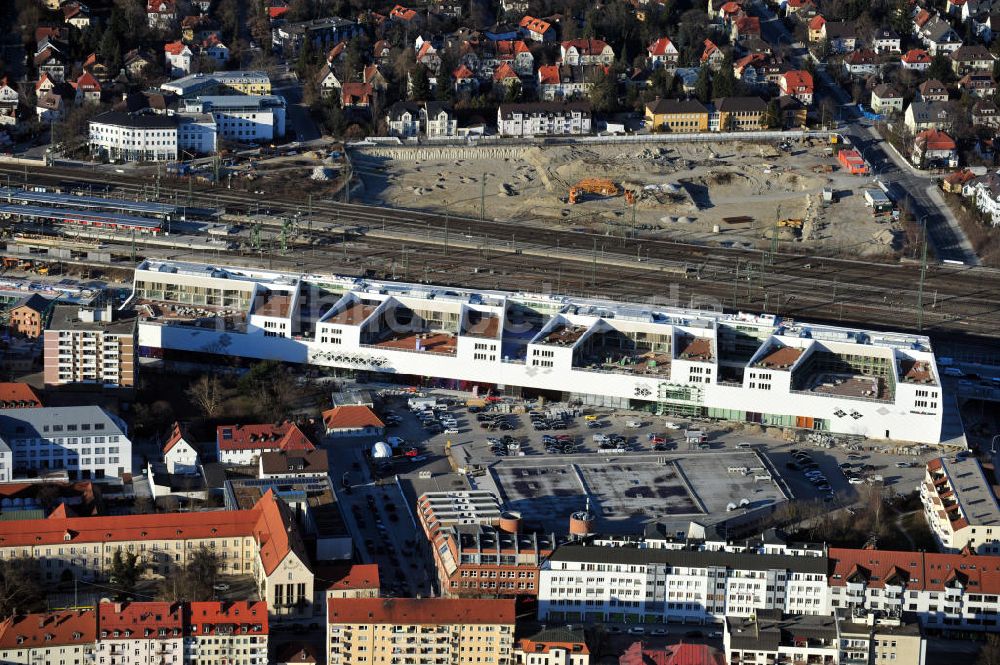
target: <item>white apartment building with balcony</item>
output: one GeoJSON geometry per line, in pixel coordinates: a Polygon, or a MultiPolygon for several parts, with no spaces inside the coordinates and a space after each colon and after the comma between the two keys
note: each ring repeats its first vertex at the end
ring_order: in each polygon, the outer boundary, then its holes
{"type": "Polygon", "coordinates": [[[926,467],[925,477],[920,486],[920,495],[926,518],[932,532],[944,551],[957,552],[967,549],[978,554],[1000,554],[1000,508],[992,487],[976,457],[969,456],[964,458],[940,458],[930,461],[926,467]]]}
{"type": "Polygon", "coordinates": [[[54,307],[44,334],[44,381],[48,385],[83,384],[97,384],[109,387],[131,388],[135,386],[136,359],[135,346],[137,323],[135,317],[124,317],[110,307],[100,308],[89,308],[70,305],[58,305],[54,307]]]}
{"type": "Polygon", "coordinates": [[[558,548],[540,568],[537,617],[544,622],[640,622],[717,623],[728,617],[748,617],[761,610],[775,610],[798,614],[825,615],[829,613],[826,590],[827,558],[818,550],[817,556],[663,548],[632,545],[564,545],[558,548]]]}
{"type": "Polygon", "coordinates": [[[31,409],[0,409],[0,481],[5,482],[52,473],[66,473],[70,480],[88,479],[92,480],[117,479],[132,471],[132,448],[125,423],[117,417],[97,406],[75,406],[71,407],[46,407],[31,409]]]}
{"type": "Polygon", "coordinates": [[[189,263],[146,261],[136,268],[133,301],[139,312],[139,347],[160,354],[224,354],[366,371],[399,381],[422,383],[427,376],[442,379],[457,389],[489,388],[498,393],[519,394],[522,388],[541,389],[588,404],[651,410],[664,414],[701,417],[872,438],[937,443],[940,439],[944,399],[930,340],[924,336],[821,325],[764,315],[730,314],[545,294],[478,291],[324,275],[299,275],[189,263]],[[283,296],[268,307],[271,292],[283,296]]]}

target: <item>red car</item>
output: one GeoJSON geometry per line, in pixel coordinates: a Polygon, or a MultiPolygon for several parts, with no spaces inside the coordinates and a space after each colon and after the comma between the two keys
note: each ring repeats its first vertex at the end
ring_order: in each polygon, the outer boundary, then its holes
{"type": "Polygon", "coordinates": [[[415,457],[419,455],[419,450],[416,448],[409,448],[405,450],[404,455],[407,457],[415,457]]]}
{"type": "Polygon", "coordinates": [[[666,444],[667,440],[663,437],[659,436],[651,436],[650,441],[651,445],[666,444]]]}

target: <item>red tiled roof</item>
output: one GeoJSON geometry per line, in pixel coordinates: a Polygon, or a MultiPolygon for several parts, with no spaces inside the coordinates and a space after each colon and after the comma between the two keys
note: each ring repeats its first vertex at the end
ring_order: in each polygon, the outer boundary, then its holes
{"type": "Polygon", "coordinates": [[[494,80],[499,82],[510,79],[519,79],[517,74],[508,62],[502,62],[496,69],[494,73],[494,80]]]}
{"type": "Polygon", "coordinates": [[[0,649],[4,650],[76,645],[86,645],[95,641],[97,624],[95,611],[91,610],[69,611],[21,615],[9,618],[0,624],[0,649]]]}
{"type": "Polygon", "coordinates": [[[910,64],[929,63],[931,62],[931,58],[928,52],[922,49],[912,49],[901,57],[902,61],[910,64]]]}
{"type": "Polygon", "coordinates": [[[707,645],[684,643],[669,645],[662,648],[647,648],[642,641],[636,641],[622,655],[619,660],[620,665],[723,665],[724,661],[723,654],[707,645]]]}
{"type": "Polygon", "coordinates": [[[919,27],[923,27],[934,15],[926,9],[921,8],[917,14],[914,20],[915,24],[919,27]]]}
{"type": "Polygon", "coordinates": [[[429,54],[436,54],[436,51],[433,46],[429,41],[425,41],[420,47],[416,55],[417,61],[429,54]]]}
{"type": "Polygon", "coordinates": [[[540,66],[538,70],[539,84],[542,85],[556,85],[560,83],[560,78],[559,67],[556,65],[549,65],[545,66],[540,66]]]}
{"type": "Polygon", "coordinates": [[[915,142],[923,146],[925,150],[956,150],[956,143],[948,134],[935,128],[931,128],[920,132],[916,137],[915,142]]]}
{"type": "Polygon", "coordinates": [[[760,34],[760,20],[758,17],[750,16],[741,16],[736,19],[735,24],[738,32],[742,34],[753,33],[760,34]]]}
{"type": "Polygon", "coordinates": [[[79,89],[94,91],[101,91],[101,86],[94,76],[87,71],[84,71],[74,85],[79,89]]]}
{"type": "Polygon", "coordinates": [[[283,512],[273,492],[269,490],[251,510],[222,511],[209,513],[170,513],[100,517],[84,517],[66,518],[53,515],[46,519],[0,522],[0,547],[39,546],[49,544],[70,544],[152,540],[195,539],[221,537],[255,537],[260,546],[260,557],[269,575],[294,547],[286,528],[292,521],[283,512]]]}
{"type": "Polygon", "coordinates": [[[524,53],[530,53],[530,50],[523,40],[499,40],[493,44],[495,51],[498,56],[511,56],[524,53]]]}
{"type": "Polygon", "coordinates": [[[822,16],[818,15],[810,19],[808,26],[810,30],[819,30],[825,25],[826,21],[822,16]]]}
{"type": "Polygon", "coordinates": [[[325,578],[328,582],[327,590],[345,591],[352,590],[380,589],[380,583],[379,568],[377,564],[353,564],[355,565],[339,566],[317,571],[317,578],[325,578]]]}
{"type": "MultiPolygon", "coordinates": [[[[668,38],[664,37],[658,39],[648,46],[647,50],[650,56],[660,56],[667,55],[669,50],[672,46],[672,41],[668,38]]],[[[676,47],[671,53],[677,53],[676,47]]]]}
{"type": "Polygon", "coordinates": [[[580,654],[589,654],[589,650],[585,642],[536,641],[529,639],[521,639],[516,644],[516,649],[527,654],[548,653],[555,649],[561,649],[571,653],[580,654]]]}
{"type": "Polygon", "coordinates": [[[345,82],[342,87],[342,103],[346,105],[358,103],[365,104],[369,103],[373,88],[369,83],[349,82],[345,82]]]}
{"type": "Polygon", "coordinates": [[[551,29],[551,25],[547,22],[541,19],[535,18],[531,16],[524,16],[519,24],[520,27],[535,33],[543,34],[551,29]]]}
{"type": "Polygon", "coordinates": [[[251,450],[266,449],[289,450],[311,450],[315,447],[305,434],[293,423],[287,421],[278,425],[266,424],[236,425],[217,426],[217,444],[219,450],[251,450]]]}
{"type": "Polygon", "coordinates": [[[783,78],[785,85],[787,91],[805,91],[812,92],[814,87],[812,75],[808,71],[800,70],[794,70],[783,73],[783,78]]]}
{"type": "Polygon", "coordinates": [[[515,624],[515,599],[455,599],[433,598],[414,599],[392,598],[354,598],[338,599],[328,599],[328,623],[339,624],[379,624],[402,625],[429,624],[515,624]]]}
{"type": "Polygon", "coordinates": [[[701,57],[701,61],[704,62],[708,60],[714,53],[719,52],[719,48],[715,43],[708,39],[704,40],[704,49],[701,57]]]}
{"type": "Polygon", "coordinates": [[[184,43],[179,40],[178,41],[166,43],[164,47],[164,51],[172,55],[177,55],[181,54],[186,47],[184,43]]]}
{"type": "Polygon", "coordinates": [[[0,408],[36,408],[42,406],[40,399],[30,385],[24,383],[12,382],[2,382],[0,385],[0,408]]]}
{"type": "Polygon", "coordinates": [[[454,70],[452,74],[453,78],[458,79],[470,79],[474,77],[474,73],[464,64],[462,64],[454,70]]]}
{"type": "Polygon", "coordinates": [[[864,571],[868,587],[883,588],[886,578],[891,576],[897,568],[908,576],[906,584],[907,590],[942,590],[950,574],[955,571],[966,576],[966,586],[972,593],[1000,594],[1000,557],[994,556],[854,549],[830,548],[829,555],[833,572],[828,581],[829,586],[844,586],[853,570],[864,571]]]}
{"type": "Polygon", "coordinates": [[[147,13],[161,13],[161,6],[164,13],[173,13],[175,10],[175,0],[147,0],[147,13]]]}
{"type": "Polygon", "coordinates": [[[219,627],[238,626],[247,628],[246,632],[239,630],[239,635],[268,635],[268,617],[267,604],[262,601],[232,601],[228,602],[212,601],[188,603],[187,610],[192,634],[200,636],[209,636],[217,633],[219,627]]]}
{"type": "Polygon", "coordinates": [[[113,631],[130,631],[130,637],[134,639],[142,637],[155,638],[160,628],[171,632],[176,631],[178,637],[183,629],[183,618],[182,605],[178,603],[162,602],[133,602],[129,603],[101,602],[98,606],[98,619],[100,630],[109,632],[105,639],[114,639],[113,631]]]}
{"type": "Polygon", "coordinates": [[[416,11],[407,8],[400,5],[395,5],[389,14],[389,18],[399,19],[405,21],[410,21],[416,17],[416,11]]]}
{"type": "Polygon", "coordinates": [[[562,42],[562,46],[563,50],[567,50],[574,47],[581,55],[601,55],[608,44],[601,39],[575,39],[562,42]]]}
{"type": "Polygon", "coordinates": [[[278,6],[276,7],[269,7],[268,12],[269,18],[274,19],[278,18],[285,14],[289,8],[286,6],[278,6]]]}
{"type": "Polygon", "coordinates": [[[323,421],[327,429],[357,428],[364,427],[384,427],[384,424],[369,407],[362,405],[344,405],[322,412],[323,421]]]}
{"type": "Polygon", "coordinates": [[[164,455],[171,450],[176,444],[186,439],[185,433],[181,425],[175,422],[170,436],[164,446],[162,451],[164,455]]]}

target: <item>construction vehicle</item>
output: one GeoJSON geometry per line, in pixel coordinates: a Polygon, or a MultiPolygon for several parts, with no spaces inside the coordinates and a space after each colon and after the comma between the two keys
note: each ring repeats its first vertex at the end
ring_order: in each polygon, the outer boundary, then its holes
{"type": "Polygon", "coordinates": [[[795,229],[800,229],[803,227],[804,221],[803,219],[795,218],[787,218],[785,219],[781,219],[776,222],[776,227],[783,227],[795,229]]]}
{"type": "Polygon", "coordinates": [[[617,185],[609,179],[587,178],[578,182],[570,188],[569,192],[568,203],[573,204],[578,203],[584,194],[594,194],[602,196],[614,197],[620,195],[620,191],[617,185]]]}

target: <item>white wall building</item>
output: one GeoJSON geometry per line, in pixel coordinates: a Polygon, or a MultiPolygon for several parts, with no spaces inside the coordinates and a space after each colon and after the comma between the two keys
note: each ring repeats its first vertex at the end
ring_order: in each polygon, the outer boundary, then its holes
{"type": "Polygon", "coordinates": [[[105,156],[110,160],[139,161],[172,161],[178,158],[177,120],[157,114],[134,115],[115,111],[110,111],[97,116],[89,122],[89,143],[91,154],[105,156]]]}
{"type": "Polygon", "coordinates": [[[184,112],[190,113],[210,114],[214,120],[218,138],[241,142],[269,141],[284,135],[286,114],[285,101],[283,97],[271,95],[229,95],[225,96],[201,96],[184,100],[184,112]]]}
{"type": "Polygon", "coordinates": [[[94,663],[106,665],[146,665],[150,663],[183,663],[188,662],[184,652],[184,606],[178,603],[160,602],[121,603],[115,602],[101,602],[98,606],[98,637],[94,651],[94,663]]]}
{"type": "Polygon", "coordinates": [[[217,140],[218,136],[217,127],[214,117],[208,113],[182,113],[175,116],[178,120],[178,151],[190,155],[204,155],[213,154],[217,149],[217,140]]]}
{"type": "Polygon", "coordinates": [[[927,463],[924,481],[920,484],[920,494],[928,524],[943,551],[957,552],[966,548],[979,554],[1000,554],[1000,508],[992,487],[976,457],[969,456],[964,458],[938,458],[927,463]]]}
{"type": "Polygon", "coordinates": [[[223,329],[187,325],[179,318],[162,319],[140,310],[139,347],[227,354],[407,376],[427,376],[478,383],[514,393],[522,387],[550,390],[589,404],[655,409],[659,412],[888,439],[936,443],[940,439],[943,397],[931,346],[927,337],[806,324],[767,316],[734,315],[542,294],[487,292],[316,275],[309,277],[194,264],[145,262],[135,270],[135,300],[206,305],[232,314],[236,325],[223,329]],[[312,294],[308,311],[295,299],[280,317],[289,336],[270,337],[248,315],[255,292],[278,288],[312,294]],[[323,285],[341,293],[317,304],[313,285],[323,285]]]}
{"type": "Polygon", "coordinates": [[[200,463],[199,454],[188,437],[184,429],[179,424],[175,424],[170,436],[163,448],[163,460],[169,474],[197,474],[200,463]]]}
{"type": "Polygon", "coordinates": [[[499,134],[503,136],[568,135],[577,135],[590,134],[592,129],[592,118],[589,104],[584,102],[561,103],[557,102],[538,102],[536,103],[501,104],[498,109],[497,125],[499,134]]]}
{"type": "Polygon", "coordinates": [[[132,473],[132,450],[125,423],[98,406],[76,406],[72,407],[45,407],[33,409],[0,409],[0,449],[5,453],[0,459],[4,464],[0,476],[6,483],[26,473],[66,472],[71,480],[84,479],[96,480],[118,478],[127,473],[132,473]]]}
{"type": "Polygon", "coordinates": [[[628,547],[563,545],[556,550],[542,566],[539,574],[538,617],[541,621],[574,623],[579,621],[716,623],[727,617],[751,616],[759,610],[772,609],[801,614],[827,614],[826,595],[827,558],[823,556],[797,556],[782,554],[628,547]]]}

